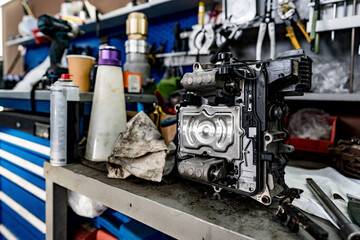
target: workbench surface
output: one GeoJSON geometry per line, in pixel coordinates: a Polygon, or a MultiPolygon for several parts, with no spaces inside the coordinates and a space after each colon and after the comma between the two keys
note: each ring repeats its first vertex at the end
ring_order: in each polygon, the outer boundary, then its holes
{"type": "MultiPolygon", "coordinates": [[[[182,179],[178,179],[172,184],[150,182],[132,177],[126,180],[108,179],[104,172],[79,164],[73,164],[62,167],[54,167],[45,161],[44,168],[44,176],[47,181],[82,194],[124,214],[178,239],[198,239],[202,240],[215,239],[312,239],[302,228],[298,233],[291,233],[287,227],[282,225],[275,215],[278,203],[274,202],[270,207],[265,207],[250,199],[244,198],[236,194],[222,191],[220,199],[213,195],[213,189],[209,186],[182,179]]],[[[335,228],[331,224],[324,220],[311,216],[312,219],[329,232],[329,239],[340,239],[335,228]]]]}

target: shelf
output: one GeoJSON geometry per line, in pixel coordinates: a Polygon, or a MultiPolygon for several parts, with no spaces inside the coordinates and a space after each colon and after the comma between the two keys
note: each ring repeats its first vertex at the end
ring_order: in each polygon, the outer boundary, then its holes
{"type": "Polygon", "coordinates": [[[7,46],[11,46],[20,44],[25,45],[30,45],[35,44],[35,40],[33,36],[24,36],[22,37],[18,37],[11,40],[7,41],[5,45],[7,46]]]}
{"type": "MultiPolygon", "coordinates": [[[[254,201],[242,198],[238,195],[225,192],[221,192],[221,200],[214,198],[212,187],[178,178],[173,184],[155,183],[132,177],[125,180],[107,178],[107,174],[80,164],[71,164],[64,167],[54,167],[45,161],[44,166],[44,176],[47,182],[47,196],[55,196],[47,199],[46,205],[47,213],[47,235],[61,230],[65,224],[58,223],[51,226],[54,216],[55,210],[62,211],[57,205],[66,205],[66,200],[61,204],[58,199],[53,193],[56,189],[53,185],[60,188],[61,192],[66,192],[66,189],[75,191],[156,229],[178,239],[302,239],[308,239],[309,235],[301,228],[298,234],[292,233],[274,216],[277,208],[277,202],[268,207],[262,206],[254,201]]],[[[340,239],[335,228],[331,227],[324,220],[310,217],[317,223],[329,232],[329,239],[340,239]]]]}
{"type": "MultiPolygon", "coordinates": [[[[0,99],[14,99],[29,100],[31,99],[31,95],[29,91],[25,91],[7,90],[0,90],[0,99]]],[[[50,99],[50,95],[51,91],[49,90],[36,90],[35,93],[35,100],[45,101],[49,101],[50,99]]],[[[83,102],[87,102],[92,101],[92,97],[93,93],[89,92],[80,92],[80,101],[83,102]]]]}
{"type": "Polygon", "coordinates": [[[292,96],[286,97],[286,100],[291,101],[332,101],[351,102],[360,102],[360,93],[351,93],[353,94],[347,93],[342,94],[338,93],[305,93],[304,96],[292,96]]]}
{"type": "MultiPolygon", "coordinates": [[[[30,94],[30,92],[26,91],[1,90],[0,91],[0,99],[16,99],[29,100],[31,99],[30,94]]],[[[137,102],[150,103],[157,102],[157,100],[155,96],[150,94],[125,94],[125,100],[130,103],[137,102]]],[[[49,101],[50,99],[50,95],[51,91],[49,90],[36,90],[35,93],[35,100],[49,101]]],[[[80,92],[80,101],[83,102],[91,102],[93,97],[93,92],[80,92]]]]}
{"type": "MultiPolygon", "coordinates": [[[[34,102],[31,101],[31,93],[28,91],[24,91],[2,90],[0,88],[0,106],[7,108],[18,110],[31,111],[35,109],[36,112],[49,113],[50,111],[50,98],[51,90],[36,90],[35,93],[34,102]]],[[[156,95],[148,94],[125,94],[125,99],[126,103],[138,103],[136,102],[145,103],[157,103],[156,95]]],[[[85,106],[85,115],[90,114],[91,108],[91,104],[93,96],[93,92],[80,92],[80,102],[83,102],[85,106]]],[[[165,101],[169,101],[167,97],[164,97],[165,101]]]]}
{"type": "MultiPolygon", "coordinates": [[[[139,11],[145,13],[148,19],[165,15],[188,10],[191,9],[196,9],[198,5],[198,1],[188,0],[184,0],[180,1],[176,0],[150,0],[152,1],[135,6],[130,6],[118,9],[104,14],[100,16],[101,26],[101,30],[107,29],[121,25],[124,25],[128,16],[128,14],[135,11],[139,11]]],[[[12,40],[6,41],[6,46],[10,46],[20,44],[26,45],[30,45],[35,44],[34,38],[30,36],[28,37],[23,37],[12,40]]],[[[96,25],[94,20],[89,20],[79,27],[84,31],[87,33],[95,32],[96,25]]],[[[210,3],[214,1],[211,0],[207,0],[206,3],[210,3]]]]}

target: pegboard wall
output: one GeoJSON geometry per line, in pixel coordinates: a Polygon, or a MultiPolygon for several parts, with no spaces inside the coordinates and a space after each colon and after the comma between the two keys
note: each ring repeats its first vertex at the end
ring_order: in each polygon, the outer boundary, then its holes
{"type": "MultiPolygon", "coordinates": [[[[172,52],[174,40],[174,25],[177,21],[183,30],[185,28],[189,29],[197,23],[197,9],[191,10],[154,18],[148,20],[148,36],[147,41],[154,49],[158,48],[160,44],[164,46],[164,52],[172,52]]],[[[35,67],[45,60],[49,53],[50,45],[48,44],[42,44],[38,45],[32,45],[27,47],[27,52],[25,56],[25,70],[28,71],[35,67]]],[[[127,39],[125,26],[125,22],[123,22],[117,27],[101,31],[101,35],[113,35],[119,33],[119,35],[109,39],[109,45],[114,46],[121,51],[122,63],[123,65],[126,61],[125,46],[125,42],[127,39]]],[[[95,31],[91,33],[87,33],[71,42],[76,46],[81,48],[90,47],[92,50],[94,58],[97,55],[100,42],[99,38],[96,36],[95,31]]],[[[152,69],[151,73],[151,77],[155,79],[157,83],[162,78],[163,72],[158,69],[152,69]]]]}

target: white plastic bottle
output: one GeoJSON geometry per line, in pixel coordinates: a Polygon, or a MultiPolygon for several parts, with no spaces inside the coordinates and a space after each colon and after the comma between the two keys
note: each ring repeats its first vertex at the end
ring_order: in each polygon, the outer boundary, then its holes
{"type": "Polygon", "coordinates": [[[108,46],[100,51],[95,85],[90,120],[85,157],[88,160],[99,162],[106,161],[110,155],[118,135],[126,130],[126,115],[125,102],[122,71],[121,66],[121,57],[120,52],[113,47],[108,46]]]}

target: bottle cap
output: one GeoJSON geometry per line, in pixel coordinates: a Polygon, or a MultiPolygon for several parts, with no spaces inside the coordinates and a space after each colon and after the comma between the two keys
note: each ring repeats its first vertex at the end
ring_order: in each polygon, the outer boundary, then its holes
{"type": "Polygon", "coordinates": [[[98,65],[106,65],[117,66],[121,66],[121,52],[114,47],[110,46],[108,46],[100,50],[99,58],[98,63],[98,65]]]}
{"type": "Polygon", "coordinates": [[[60,79],[67,80],[71,80],[71,78],[69,78],[73,75],[67,74],[61,74],[61,75],[60,79]]]}

